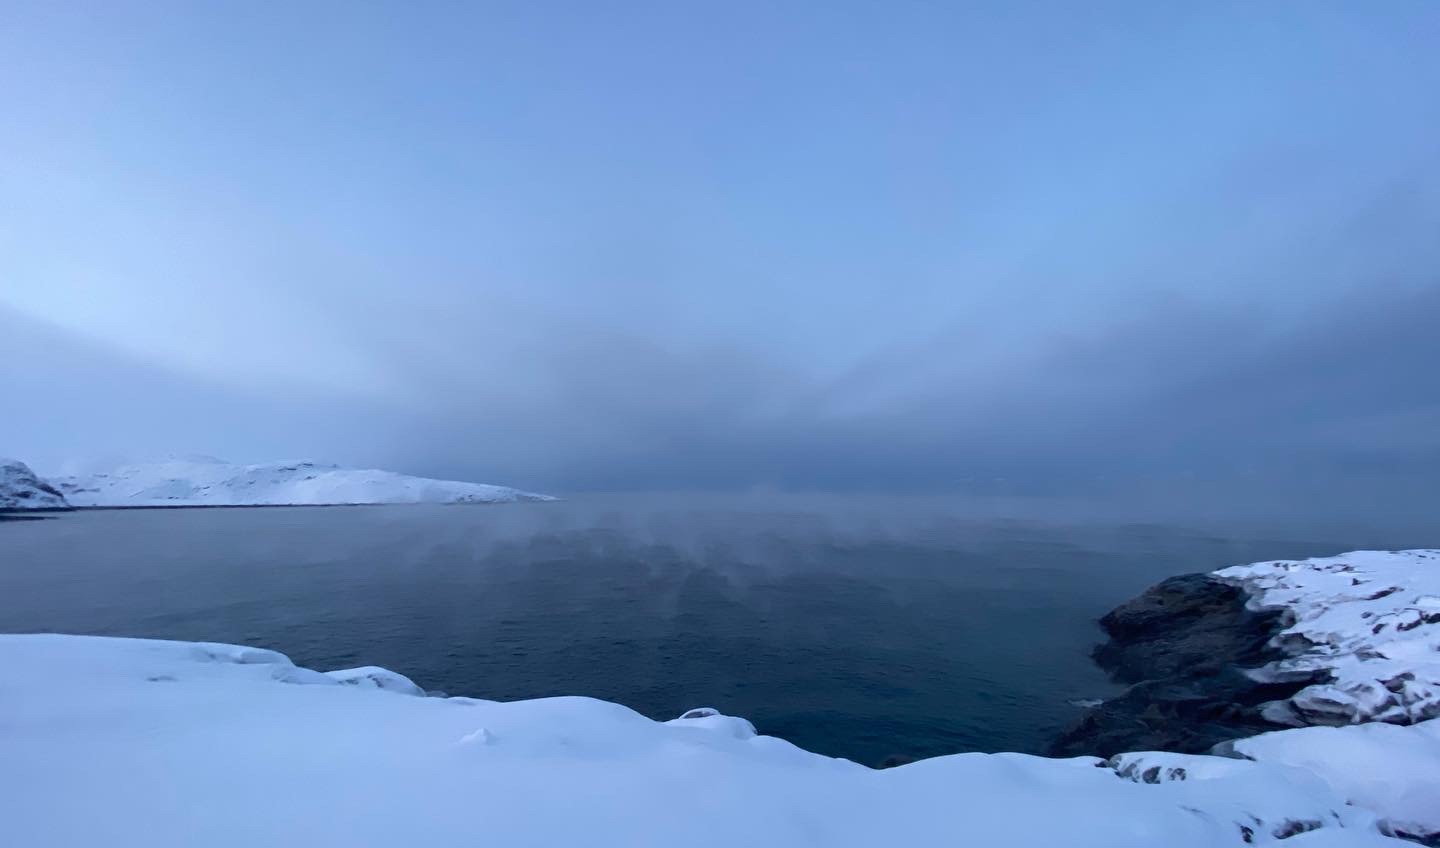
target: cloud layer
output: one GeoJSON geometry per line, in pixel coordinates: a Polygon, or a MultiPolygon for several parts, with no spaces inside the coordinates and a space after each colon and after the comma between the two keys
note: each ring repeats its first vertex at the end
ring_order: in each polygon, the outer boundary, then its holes
{"type": "Polygon", "coordinates": [[[0,22],[0,108],[0,297],[0,396],[7,400],[0,449],[51,468],[82,457],[204,452],[244,461],[306,456],[549,490],[723,488],[1060,493],[1275,486],[1278,498],[1365,490],[1432,502],[1440,416],[1440,167],[1440,17],[1432,4],[1396,2],[1381,10],[1238,4],[1179,13],[1136,2],[1083,10],[1017,3],[1003,11],[914,5],[837,7],[822,17],[763,3],[694,16],[660,8],[553,14],[535,8],[290,10],[283,21],[234,9],[15,7],[0,22]]]}

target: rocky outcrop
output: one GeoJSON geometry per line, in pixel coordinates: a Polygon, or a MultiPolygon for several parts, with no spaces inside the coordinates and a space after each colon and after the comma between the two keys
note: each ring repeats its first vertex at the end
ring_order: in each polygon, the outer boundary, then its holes
{"type": "Polygon", "coordinates": [[[1205,573],[1169,578],[1104,616],[1100,622],[1110,639],[1095,650],[1093,658],[1119,682],[1134,684],[1121,695],[1092,708],[1054,742],[1049,752],[1058,756],[1094,755],[1108,757],[1123,751],[1163,750],[1184,753],[1203,753],[1219,742],[1281,728],[1260,714],[1263,703],[1291,696],[1314,679],[1260,683],[1244,670],[1264,665],[1283,656],[1270,640],[1290,622],[1285,610],[1249,610],[1245,591],[1205,573]]]}
{"type": "Polygon", "coordinates": [[[1266,644],[1285,622],[1284,610],[1247,611],[1244,591],[1206,574],[1189,574],[1170,578],[1113,610],[1099,621],[1111,639],[1094,651],[1096,662],[1124,683],[1195,675],[1214,676],[1227,664],[1257,666],[1277,657],[1277,652],[1266,644]]]}
{"type": "Polygon", "coordinates": [[[1262,562],[1168,579],[1106,615],[1100,622],[1111,639],[1094,651],[1095,660],[1119,681],[1133,684],[1125,693],[1092,709],[1052,744],[1052,753],[1110,755],[1123,750],[1167,750],[1196,754],[1228,741],[1279,728],[1317,725],[1346,726],[1370,722],[1409,725],[1440,717],[1440,550],[1356,551],[1333,557],[1262,562]]]}
{"type": "Polygon", "coordinates": [[[0,459],[0,510],[69,509],[69,505],[63,495],[54,487],[37,477],[25,463],[11,459],[0,459]]]}

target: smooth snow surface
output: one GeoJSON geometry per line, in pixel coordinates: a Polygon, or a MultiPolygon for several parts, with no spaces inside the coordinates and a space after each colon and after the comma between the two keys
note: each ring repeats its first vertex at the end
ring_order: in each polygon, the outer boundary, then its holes
{"type": "MultiPolygon", "coordinates": [[[[398,679],[379,669],[350,670],[338,678],[376,680],[377,686],[344,685],[334,676],[297,668],[276,652],[225,645],[49,635],[0,637],[0,826],[5,844],[34,848],[99,845],[130,848],[344,845],[653,846],[660,848],[929,845],[1213,848],[1286,839],[1297,848],[1399,845],[1382,838],[1374,810],[1387,811],[1390,798],[1373,799],[1357,772],[1374,766],[1346,745],[1332,762],[1327,739],[1305,740],[1306,763],[1156,755],[1186,770],[1162,780],[1091,758],[1056,760],[1016,754],[959,754],[880,771],[809,753],[778,739],[755,734],[748,722],[703,707],[664,724],[607,702],[572,696],[506,703],[398,694],[378,681],[398,679]],[[1339,771],[1352,772],[1347,783],[1329,779],[1339,771]]],[[[1366,738],[1365,745],[1407,745],[1433,728],[1391,728],[1399,739],[1366,738]]],[[[1406,765],[1440,773],[1440,758],[1406,765]]]]}
{"type": "Polygon", "coordinates": [[[1440,716],[1440,550],[1414,550],[1397,552],[1359,551],[1334,557],[1257,563],[1220,570],[1214,574],[1249,591],[1254,606],[1286,608],[1295,620],[1276,640],[1290,656],[1255,673],[1260,679],[1295,680],[1318,674],[1328,679],[1306,687],[1289,700],[1268,706],[1266,716],[1281,723],[1339,725],[1370,721],[1409,724],[1440,716]]]}
{"type": "Polygon", "coordinates": [[[209,458],[179,458],[157,463],[124,466],[107,472],[58,478],[52,481],[74,506],[214,506],[245,505],[322,505],[408,503],[486,503],[539,500],[552,498],[500,486],[415,477],[386,471],[351,469],[311,462],[236,465],[209,458]]]}
{"type": "Polygon", "coordinates": [[[0,509],[66,509],[69,505],[59,491],[38,478],[26,464],[14,459],[0,458],[0,509]]]}

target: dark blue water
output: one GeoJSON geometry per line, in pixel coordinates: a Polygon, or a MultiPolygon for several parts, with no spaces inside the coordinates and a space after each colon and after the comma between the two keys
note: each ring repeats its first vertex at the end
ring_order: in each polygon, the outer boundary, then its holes
{"type": "Polygon", "coordinates": [[[48,631],[234,642],[275,648],[317,669],[376,663],[407,674],[423,687],[496,700],[579,693],[620,702],[655,718],[671,718],[694,706],[715,706],[809,749],[869,763],[969,750],[1039,751],[1078,711],[1072,700],[1104,696],[1113,689],[1089,660],[1098,615],[1165,575],[1261,559],[1327,554],[1355,547],[1433,544],[1433,540],[1324,528],[1278,531],[979,518],[969,504],[939,501],[682,497],[589,498],[547,505],[84,511],[50,520],[0,523],[0,632],[48,631]]]}

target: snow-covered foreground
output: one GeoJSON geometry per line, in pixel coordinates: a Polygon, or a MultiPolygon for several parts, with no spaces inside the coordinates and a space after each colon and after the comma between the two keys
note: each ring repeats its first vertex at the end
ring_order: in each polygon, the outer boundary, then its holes
{"type": "Polygon", "coordinates": [[[1440,716],[1440,550],[1358,551],[1334,557],[1257,563],[1220,570],[1216,576],[1240,584],[1250,595],[1251,605],[1284,607],[1296,621],[1276,638],[1290,656],[1254,673],[1261,680],[1303,680],[1319,672],[1330,679],[1305,688],[1290,699],[1268,706],[1265,717],[1283,724],[1343,725],[1370,720],[1406,725],[1440,716]]]}
{"type": "Polygon", "coordinates": [[[209,458],[194,459],[172,459],[156,463],[125,466],[101,473],[55,478],[52,482],[73,506],[221,506],[244,505],[325,505],[403,503],[489,503],[553,499],[501,486],[415,477],[382,470],[347,469],[332,465],[307,462],[236,465],[209,458]]]}
{"type": "Polygon", "coordinates": [[[325,674],[296,667],[276,652],[225,645],[42,635],[0,637],[0,823],[5,843],[20,846],[384,846],[437,844],[521,846],[847,846],[908,845],[1213,847],[1285,840],[1294,847],[1398,845],[1378,833],[1394,821],[1440,817],[1440,767],[1439,726],[1285,730],[1246,743],[1250,760],[1161,754],[1057,760],[1014,754],[959,754],[880,771],[806,752],[778,739],[756,735],[748,722],[704,710],[661,724],[614,704],[574,696],[508,703],[423,696],[401,675],[373,667],[325,674]]]}
{"type": "Polygon", "coordinates": [[[38,478],[25,463],[12,459],[0,458],[0,509],[64,509],[68,506],[65,500],[55,488],[38,478]]]}

